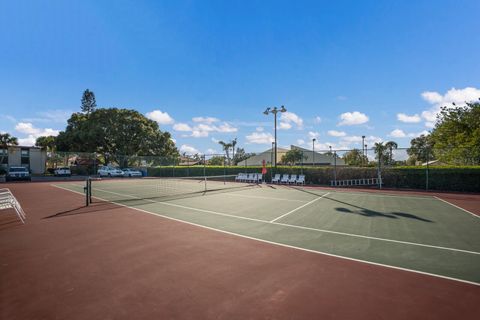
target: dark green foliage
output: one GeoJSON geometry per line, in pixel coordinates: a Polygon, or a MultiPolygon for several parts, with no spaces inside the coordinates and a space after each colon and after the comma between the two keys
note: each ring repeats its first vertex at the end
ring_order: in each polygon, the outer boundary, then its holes
{"type": "Polygon", "coordinates": [[[88,115],[94,111],[95,111],[96,107],[96,101],[94,92],[93,92],[88,89],[86,89],[83,94],[82,96],[81,103],[81,110],[88,115]]]}
{"type": "MultiPolygon", "coordinates": [[[[480,192],[480,167],[436,167],[429,169],[429,190],[449,191],[480,192]]],[[[385,188],[412,189],[418,189],[425,190],[426,186],[426,175],[427,171],[425,167],[399,167],[395,168],[387,168],[382,171],[382,177],[385,188]]],[[[305,174],[307,184],[324,185],[329,185],[334,178],[334,167],[320,167],[278,166],[274,173],[287,174],[305,174]]],[[[148,175],[160,177],[185,176],[202,176],[204,173],[204,166],[194,166],[188,167],[182,166],[148,167],[148,175]]],[[[377,178],[377,168],[367,167],[337,167],[337,180],[344,180],[366,178],[377,178]]],[[[254,173],[252,172],[261,173],[261,166],[242,167],[232,166],[226,166],[225,171],[226,175],[233,175],[241,172],[254,173]]],[[[223,175],[224,171],[224,166],[206,166],[205,171],[207,176],[223,175]]],[[[270,168],[267,167],[268,172],[266,176],[268,181],[270,178],[270,168]]]]}
{"type": "Polygon", "coordinates": [[[301,162],[303,158],[303,154],[301,150],[294,148],[288,151],[282,156],[281,161],[284,164],[289,164],[293,165],[301,162]]]}
{"type": "Polygon", "coordinates": [[[438,117],[438,121],[430,136],[435,143],[434,148],[434,155],[441,161],[458,165],[476,165],[480,164],[480,102],[474,103],[468,103],[463,107],[458,107],[450,108],[444,107],[438,117]]]}
{"type": "Polygon", "coordinates": [[[423,163],[427,162],[427,158],[429,161],[434,160],[434,158],[432,153],[432,149],[434,145],[434,141],[432,139],[430,135],[420,135],[419,137],[415,138],[410,141],[411,147],[407,149],[407,153],[409,156],[409,163],[415,164],[416,161],[419,161],[423,163]]]}
{"type": "MultiPolygon", "coordinates": [[[[63,151],[88,152],[95,152],[101,155],[99,158],[103,164],[107,164],[111,162],[117,162],[117,158],[122,155],[136,156],[137,155],[153,155],[165,157],[173,156],[178,157],[178,152],[171,138],[170,133],[160,131],[157,123],[147,118],[135,110],[111,108],[107,109],[98,109],[92,112],[88,117],[84,114],[80,113],[74,113],[68,121],[67,127],[65,131],[61,132],[57,138],[57,149],[63,151]]],[[[121,163],[121,166],[126,166],[128,163],[121,163]]],[[[152,163],[155,165],[160,165],[163,163],[152,163]]]]}

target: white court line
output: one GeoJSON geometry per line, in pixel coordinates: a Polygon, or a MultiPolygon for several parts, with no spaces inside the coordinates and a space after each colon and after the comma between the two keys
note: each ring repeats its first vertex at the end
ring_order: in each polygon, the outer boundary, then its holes
{"type": "Polygon", "coordinates": [[[480,218],[480,216],[473,213],[465,209],[454,204],[447,201],[436,196],[433,196],[434,198],[450,205],[463,211],[468,213],[473,216],[477,218],[480,218]]]}
{"type": "Polygon", "coordinates": [[[303,205],[296,208],[268,222],[273,223],[278,220],[284,217],[301,209],[315,202],[328,195],[330,193],[328,192],[313,200],[308,202],[303,205]]]}
{"type": "MultiPolygon", "coordinates": [[[[480,283],[470,281],[421,271],[417,270],[394,266],[370,261],[353,258],[315,250],[295,246],[271,241],[252,237],[240,234],[195,223],[175,218],[158,213],[156,213],[145,210],[139,208],[133,207],[95,196],[94,198],[104,201],[115,203],[117,205],[148,214],[161,217],[166,219],[183,223],[206,229],[240,237],[273,245],[294,249],[317,254],[329,256],[342,259],[356,262],[398,270],[444,279],[473,285],[480,286],[480,283]]],[[[83,195],[82,193],[55,185],[52,186],[83,195]]]]}
{"type": "Polygon", "coordinates": [[[302,203],[308,202],[305,200],[289,199],[273,197],[258,196],[246,195],[235,193],[223,193],[222,195],[232,196],[237,197],[242,197],[258,199],[275,200],[281,201],[300,202],[304,202],[302,203]]]}
{"type": "MultiPolygon", "coordinates": [[[[242,220],[246,220],[277,225],[286,226],[293,228],[313,231],[347,236],[352,237],[396,243],[430,248],[451,251],[480,255],[480,252],[471,251],[460,249],[418,243],[398,240],[397,240],[354,234],[334,231],[301,226],[270,221],[234,215],[226,213],[192,207],[171,203],[140,198],[137,196],[126,194],[122,194],[97,188],[93,188],[103,192],[115,194],[117,195],[130,197],[136,199],[165,205],[190,210],[208,213],[216,215],[230,217],[242,220]]],[[[287,213],[289,214],[306,206],[320,199],[328,194],[328,193],[320,197],[311,201],[310,202],[287,213]]],[[[106,200],[112,202],[116,201],[106,200]]],[[[277,218],[273,220],[279,219],[277,218]]]]}
{"type": "MultiPolygon", "coordinates": [[[[367,192],[355,192],[345,191],[329,190],[330,193],[335,194],[356,195],[360,196],[379,197],[403,198],[408,199],[409,199],[432,200],[432,196],[428,195],[422,196],[409,196],[403,195],[381,194],[373,194],[366,191],[367,192]]],[[[322,191],[328,191],[326,190],[321,190],[309,189],[307,188],[303,190],[322,191]]],[[[302,191],[302,189],[293,187],[295,188],[292,188],[297,190],[302,191]]]]}

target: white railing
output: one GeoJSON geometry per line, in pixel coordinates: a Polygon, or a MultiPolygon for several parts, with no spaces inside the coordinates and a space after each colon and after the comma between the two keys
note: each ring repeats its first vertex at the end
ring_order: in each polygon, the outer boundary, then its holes
{"type": "Polygon", "coordinates": [[[381,178],[362,178],[364,179],[359,179],[339,180],[331,180],[331,186],[333,187],[354,186],[365,186],[376,185],[380,185],[383,183],[381,178]]]}
{"type": "Polygon", "coordinates": [[[26,217],[26,215],[19,203],[12,193],[8,188],[2,188],[4,189],[0,189],[0,210],[9,209],[13,209],[15,210],[18,217],[21,221],[23,223],[25,223],[26,217]]]}

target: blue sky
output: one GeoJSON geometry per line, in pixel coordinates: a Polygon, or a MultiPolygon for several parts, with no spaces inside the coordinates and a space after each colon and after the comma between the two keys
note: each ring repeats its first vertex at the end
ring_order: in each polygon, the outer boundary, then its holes
{"type": "Polygon", "coordinates": [[[38,135],[55,134],[64,129],[68,116],[79,109],[82,91],[88,88],[96,93],[98,107],[133,108],[159,122],[161,129],[171,132],[179,149],[186,152],[221,152],[218,140],[238,139],[238,145],[251,152],[268,149],[273,133],[273,117],[262,114],[266,107],[285,105],[289,112],[279,119],[279,147],[293,144],[310,147],[313,136],[317,139],[317,148],[360,148],[359,137],[366,134],[368,144],[381,140],[394,140],[407,147],[411,138],[432,128],[439,107],[452,102],[460,103],[480,97],[480,65],[478,57],[480,46],[480,1],[85,1],[2,1],[0,21],[0,130],[17,136],[22,144],[30,144],[38,135]]]}

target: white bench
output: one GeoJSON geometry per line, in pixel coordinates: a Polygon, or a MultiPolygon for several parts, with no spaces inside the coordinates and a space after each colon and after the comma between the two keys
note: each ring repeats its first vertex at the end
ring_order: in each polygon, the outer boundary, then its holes
{"type": "Polygon", "coordinates": [[[383,184],[382,179],[380,178],[364,178],[362,179],[358,179],[338,180],[331,180],[330,186],[334,187],[357,186],[362,186],[379,185],[383,184]]]}

